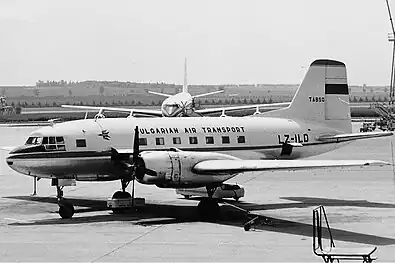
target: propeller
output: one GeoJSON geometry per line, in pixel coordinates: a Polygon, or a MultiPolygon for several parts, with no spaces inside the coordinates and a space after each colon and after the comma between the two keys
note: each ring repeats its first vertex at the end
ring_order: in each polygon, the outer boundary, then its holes
{"type": "Polygon", "coordinates": [[[132,199],[132,208],[134,208],[135,184],[135,178],[137,167],[136,168],[138,158],[139,156],[139,130],[137,125],[135,128],[133,147],[132,164],[132,173],[131,171],[132,179],[132,191],[131,195],[132,199]]]}
{"type": "Polygon", "coordinates": [[[139,145],[139,131],[138,126],[135,127],[134,136],[133,147],[132,162],[129,167],[131,168],[130,175],[131,173],[132,187],[132,191],[131,195],[132,199],[132,209],[134,206],[135,184],[135,179],[139,177],[139,176],[143,177],[146,174],[152,176],[157,176],[157,175],[156,171],[146,168],[145,165],[144,160],[139,156],[140,152],[139,145]]]}

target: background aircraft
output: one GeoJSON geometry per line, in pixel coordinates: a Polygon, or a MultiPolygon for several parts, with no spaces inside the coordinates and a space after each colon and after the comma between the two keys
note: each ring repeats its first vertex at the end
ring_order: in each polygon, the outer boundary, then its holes
{"type": "Polygon", "coordinates": [[[284,107],[289,105],[289,103],[258,104],[217,108],[197,109],[196,106],[195,99],[201,97],[208,96],[224,92],[224,90],[220,90],[212,92],[195,95],[191,95],[188,90],[187,75],[187,61],[185,58],[184,71],[184,80],[182,92],[178,93],[174,95],[156,92],[152,91],[148,91],[149,93],[161,96],[166,97],[161,106],[161,110],[137,109],[114,107],[79,106],[71,105],[62,105],[62,107],[75,109],[96,110],[100,112],[95,117],[104,117],[103,112],[106,111],[127,112],[131,116],[137,115],[162,117],[183,117],[200,116],[218,113],[221,113],[221,116],[225,116],[226,112],[250,109],[256,109],[255,114],[259,113],[259,108],[276,109],[280,107],[284,107]]]}

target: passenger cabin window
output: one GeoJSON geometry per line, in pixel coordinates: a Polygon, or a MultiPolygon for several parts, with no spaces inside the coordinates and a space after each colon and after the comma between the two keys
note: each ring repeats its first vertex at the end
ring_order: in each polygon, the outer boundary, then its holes
{"type": "Polygon", "coordinates": [[[164,145],[164,138],[162,137],[158,137],[160,138],[155,138],[156,142],[156,145],[164,145]]]}
{"type": "Polygon", "coordinates": [[[76,147],[86,147],[86,140],[84,139],[77,139],[76,142],[76,147]]]}
{"type": "Polygon", "coordinates": [[[206,137],[206,144],[214,144],[214,137],[210,136],[206,137]]]}
{"type": "Polygon", "coordinates": [[[142,146],[146,146],[147,144],[147,138],[139,138],[139,145],[142,146]]]}
{"type": "Polygon", "coordinates": [[[237,136],[237,142],[240,143],[245,143],[245,136],[237,136]]]}
{"type": "Polygon", "coordinates": [[[60,136],[56,137],[52,136],[53,137],[44,137],[42,141],[42,143],[47,151],[64,151],[66,150],[65,145],[64,138],[60,136]]]}
{"type": "Polygon", "coordinates": [[[229,144],[230,143],[230,139],[229,136],[222,136],[222,143],[225,144],[229,144]]]}
{"type": "Polygon", "coordinates": [[[198,138],[196,137],[189,137],[189,143],[192,144],[198,144],[198,138]]]}
{"type": "Polygon", "coordinates": [[[179,137],[173,137],[173,144],[181,144],[181,138],[179,137]]]}

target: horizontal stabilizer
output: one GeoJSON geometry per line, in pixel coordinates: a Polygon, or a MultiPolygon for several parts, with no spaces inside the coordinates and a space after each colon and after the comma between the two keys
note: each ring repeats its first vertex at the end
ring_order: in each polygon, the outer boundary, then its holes
{"type": "Polygon", "coordinates": [[[174,95],[162,93],[152,91],[148,91],[148,93],[154,94],[160,96],[166,97],[170,97],[174,95]]]}
{"type": "Polygon", "coordinates": [[[367,132],[363,133],[351,133],[335,135],[324,135],[319,137],[318,140],[321,141],[339,141],[337,142],[344,141],[348,141],[352,140],[365,139],[379,137],[384,137],[393,135],[393,133],[391,132],[367,132]]]}
{"type": "Polygon", "coordinates": [[[206,160],[208,161],[203,161],[195,165],[193,169],[194,172],[200,174],[227,173],[236,173],[252,171],[264,171],[268,170],[272,171],[277,170],[301,170],[336,167],[348,167],[357,166],[376,165],[381,166],[386,165],[390,165],[390,163],[378,160],[206,160]]]}

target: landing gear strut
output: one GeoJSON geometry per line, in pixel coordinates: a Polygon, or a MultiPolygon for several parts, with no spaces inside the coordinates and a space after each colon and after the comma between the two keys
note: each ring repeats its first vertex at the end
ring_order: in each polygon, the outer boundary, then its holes
{"type": "Polygon", "coordinates": [[[198,205],[198,212],[200,216],[203,220],[213,220],[218,218],[220,214],[220,208],[217,201],[212,198],[213,195],[217,187],[208,187],[206,188],[207,190],[208,198],[206,198],[200,201],[198,205]]]}
{"type": "Polygon", "coordinates": [[[37,194],[37,181],[40,179],[36,176],[34,176],[33,179],[33,194],[32,192],[31,196],[36,196],[37,194]]]}
{"type": "Polygon", "coordinates": [[[67,219],[72,217],[73,216],[75,211],[73,206],[71,202],[63,198],[63,186],[58,186],[57,184],[57,194],[59,209],[58,213],[63,219],[67,219]]]}

